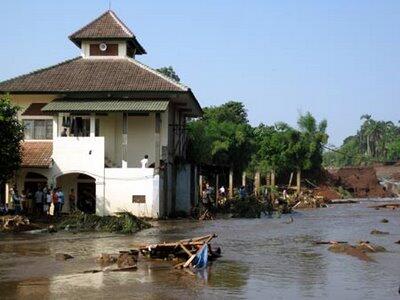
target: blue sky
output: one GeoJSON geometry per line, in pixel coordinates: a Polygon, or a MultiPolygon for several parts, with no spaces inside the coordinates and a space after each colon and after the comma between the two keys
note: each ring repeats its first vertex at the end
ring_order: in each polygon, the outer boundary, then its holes
{"type": "MultiPolygon", "coordinates": [[[[281,120],[295,126],[299,113],[309,111],[319,119],[327,118],[331,144],[339,145],[346,136],[354,133],[360,124],[360,115],[370,113],[374,118],[396,121],[400,120],[400,1],[351,1],[347,0],[323,1],[210,0],[194,1],[154,1],[112,0],[112,8],[136,35],[149,54],[137,58],[153,68],[172,65],[184,83],[191,87],[202,106],[219,105],[228,100],[243,101],[248,109],[249,119],[254,126],[261,122],[271,124],[281,120]]],[[[53,1],[47,0],[1,0],[0,7],[2,13],[0,31],[1,40],[0,55],[0,81],[5,79],[79,55],[79,49],[66,37],[108,9],[108,0],[53,1]]]]}

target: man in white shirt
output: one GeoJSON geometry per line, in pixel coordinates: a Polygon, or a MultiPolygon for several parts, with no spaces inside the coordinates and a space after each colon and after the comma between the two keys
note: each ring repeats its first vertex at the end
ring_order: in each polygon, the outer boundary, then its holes
{"type": "Polygon", "coordinates": [[[143,159],[141,161],[141,167],[143,168],[147,168],[148,160],[148,155],[145,155],[143,159]]]}

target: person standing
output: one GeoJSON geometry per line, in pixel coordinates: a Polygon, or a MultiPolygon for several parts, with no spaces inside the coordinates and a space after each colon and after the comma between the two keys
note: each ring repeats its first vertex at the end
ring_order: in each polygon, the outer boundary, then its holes
{"type": "Polygon", "coordinates": [[[20,196],[20,200],[21,210],[23,213],[27,214],[28,210],[27,196],[25,190],[22,190],[22,192],[20,196]]]}
{"type": "Polygon", "coordinates": [[[43,210],[43,192],[40,187],[39,187],[37,191],[36,191],[34,196],[35,202],[35,209],[38,216],[39,218],[42,214],[43,210]]]}
{"type": "Polygon", "coordinates": [[[141,161],[141,168],[147,168],[148,160],[148,156],[147,153],[141,161]]]}
{"type": "Polygon", "coordinates": [[[58,200],[57,190],[55,187],[52,192],[52,202],[55,208],[54,209],[54,213],[58,218],[58,207],[59,209],[58,200]]]}
{"type": "Polygon", "coordinates": [[[14,208],[15,214],[20,214],[21,212],[21,206],[20,197],[19,197],[17,188],[16,187],[13,189],[11,189],[12,200],[14,208]]]}
{"type": "Polygon", "coordinates": [[[49,208],[48,210],[48,214],[50,217],[50,219],[53,215],[54,216],[55,207],[52,201],[52,194],[50,190],[48,190],[46,197],[46,201],[49,208]]]}
{"type": "Polygon", "coordinates": [[[50,192],[47,188],[46,191],[47,192],[43,192],[45,200],[43,206],[43,210],[44,214],[48,215],[49,213],[50,206],[51,202],[51,197],[50,192]]]}
{"type": "Polygon", "coordinates": [[[65,200],[64,193],[63,193],[61,188],[59,186],[57,190],[58,204],[58,214],[60,218],[62,211],[62,210],[65,200]]]}

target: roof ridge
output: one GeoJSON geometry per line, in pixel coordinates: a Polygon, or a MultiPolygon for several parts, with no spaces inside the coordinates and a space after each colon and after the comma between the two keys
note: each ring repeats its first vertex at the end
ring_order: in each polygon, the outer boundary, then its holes
{"type": "Polygon", "coordinates": [[[134,33],[130,30],[128,26],[126,26],[124,22],[118,17],[114,11],[110,10],[109,11],[111,15],[119,24],[126,33],[132,35],[132,37],[135,37],[134,33]]]}
{"type": "Polygon", "coordinates": [[[82,58],[81,56],[77,56],[77,57],[63,61],[54,65],[52,65],[48,67],[39,68],[39,69],[32,71],[28,73],[22,74],[6,80],[4,81],[0,81],[0,85],[2,84],[9,83],[15,80],[23,78],[27,76],[33,75],[38,73],[52,69],[57,67],[71,62],[82,58]]]}
{"type": "Polygon", "coordinates": [[[187,86],[169,77],[150,67],[139,61],[129,57],[126,57],[129,61],[146,70],[149,71],[165,80],[178,87],[186,91],[190,90],[191,89],[187,86]]]}
{"type": "Polygon", "coordinates": [[[116,16],[115,12],[111,10],[108,10],[102,14],[98,17],[81,28],[69,35],[68,37],[70,40],[74,39],[73,36],[78,35],[78,34],[86,29],[94,23],[96,22],[108,14],[110,14],[113,19],[117,22],[120,27],[121,25],[122,30],[129,35],[131,35],[131,37],[135,37],[135,36],[125,24],[116,16]]]}

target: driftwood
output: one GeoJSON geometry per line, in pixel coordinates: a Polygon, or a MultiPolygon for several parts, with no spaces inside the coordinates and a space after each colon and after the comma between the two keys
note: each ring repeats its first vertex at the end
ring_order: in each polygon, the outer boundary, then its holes
{"type": "Polygon", "coordinates": [[[337,241],[333,240],[331,241],[314,241],[314,244],[319,245],[334,244],[346,244],[349,242],[345,241],[337,241]]]}
{"type": "Polygon", "coordinates": [[[396,203],[388,203],[386,204],[376,205],[368,206],[368,208],[373,208],[378,209],[382,208],[393,209],[393,210],[397,208],[400,208],[400,204],[396,203]]]}
{"type": "Polygon", "coordinates": [[[216,251],[213,251],[209,241],[218,236],[214,234],[209,235],[187,239],[180,240],[176,242],[166,242],[158,244],[144,245],[139,248],[139,251],[146,257],[156,259],[177,259],[182,261],[177,264],[174,267],[179,269],[188,267],[193,266],[193,261],[196,257],[201,251],[204,247],[208,247],[209,253],[209,258],[213,259],[220,256],[220,251],[219,247],[216,251]]]}

